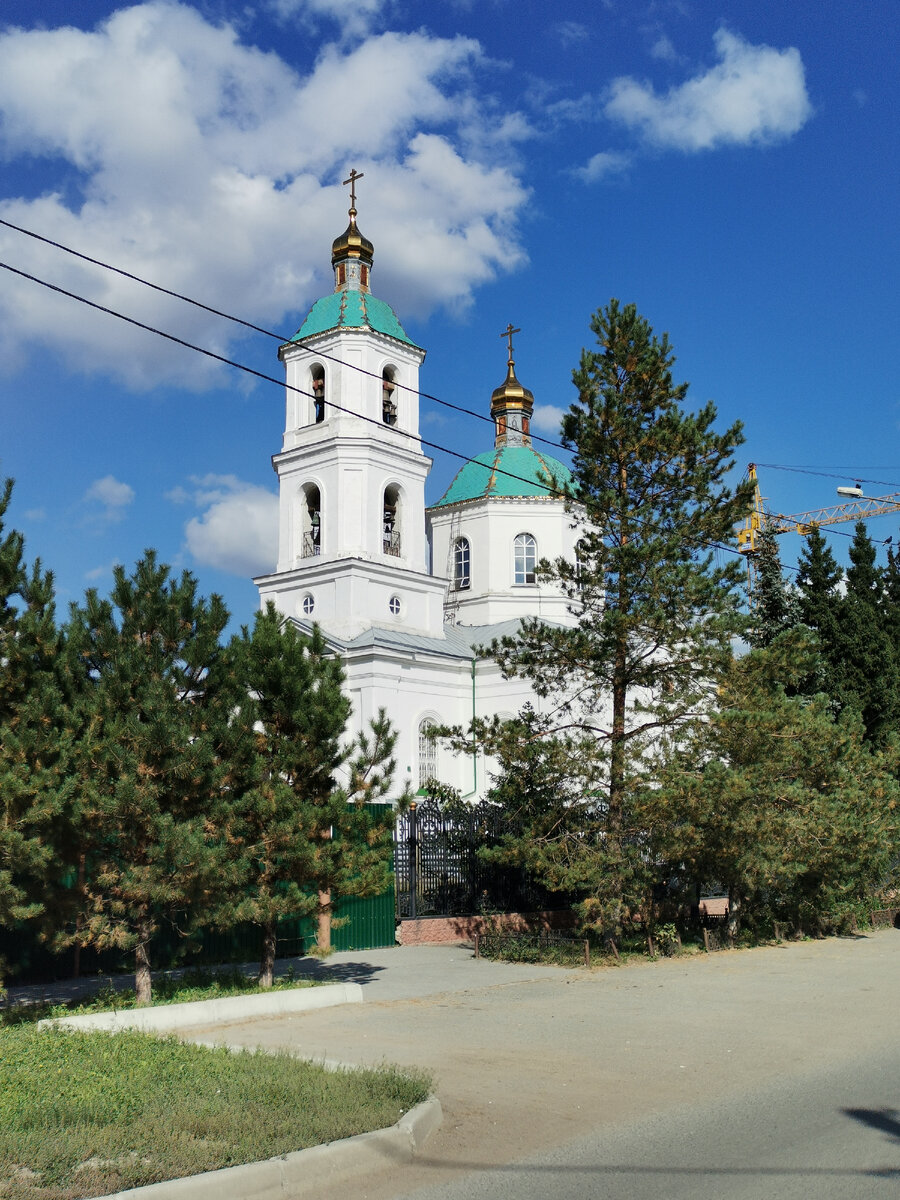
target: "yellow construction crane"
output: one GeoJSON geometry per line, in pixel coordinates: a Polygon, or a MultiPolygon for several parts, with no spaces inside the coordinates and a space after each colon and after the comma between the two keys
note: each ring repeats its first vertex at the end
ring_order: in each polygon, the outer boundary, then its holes
{"type": "Polygon", "coordinates": [[[765,509],[760,491],[755,463],[748,464],[748,477],[754,486],[754,505],[742,529],[738,531],[738,550],[747,556],[749,584],[752,593],[754,558],[757,551],[758,536],[765,522],[777,534],[795,532],[805,536],[813,528],[854,520],[860,520],[900,511],[900,492],[878,497],[866,497],[859,482],[854,486],[837,488],[838,495],[844,498],[842,503],[807,512],[789,515],[774,513],[765,509]]]}

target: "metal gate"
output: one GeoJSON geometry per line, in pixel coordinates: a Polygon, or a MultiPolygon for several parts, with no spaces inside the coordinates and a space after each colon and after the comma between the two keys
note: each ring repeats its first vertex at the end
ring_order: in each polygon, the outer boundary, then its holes
{"type": "Polygon", "coordinates": [[[426,916],[451,916],[537,910],[567,906],[567,898],[549,892],[518,867],[486,862],[478,850],[499,845],[505,835],[517,833],[515,824],[501,807],[485,802],[473,806],[457,802],[444,808],[434,796],[415,803],[396,820],[394,853],[397,918],[410,919],[426,916]]]}

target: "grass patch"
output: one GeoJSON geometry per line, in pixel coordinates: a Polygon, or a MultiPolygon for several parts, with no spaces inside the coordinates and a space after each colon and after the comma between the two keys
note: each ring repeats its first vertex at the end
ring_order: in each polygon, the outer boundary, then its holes
{"type": "MultiPolygon", "coordinates": [[[[153,979],[152,1006],[164,1005],[260,993],[256,978],[235,969],[217,972],[197,968],[185,971],[177,976],[167,974],[153,979]]],[[[34,1022],[46,1018],[131,1009],[135,1008],[135,993],[133,988],[116,989],[108,983],[91,996],[62,1003],[23,1004],[0,1009],[0,1026],[34,1022]]],[[[319,986],[320,981],[299,979],[290,970],[286,975],[276,978],[271,990],[285,990],[301,987],[319,986]]]]}
{"type": "Polygon", "coordinates": [[[332,1071],[282,1055],[231,1052],[128,1031],[113,1034],[20,1026],[0,1030],[0,1195],[6,1200],[73,1200],[262,1159],[391,1125],[430,1093],[430,1079],[391,1068],[332,1071]]]}

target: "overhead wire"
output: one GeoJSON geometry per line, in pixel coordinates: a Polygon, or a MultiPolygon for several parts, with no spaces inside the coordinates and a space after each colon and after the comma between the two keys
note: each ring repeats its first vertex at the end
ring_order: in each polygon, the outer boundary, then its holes
{"type": "MultiPolygon", "coordinates": [[[[0,225],[167,296],[285,344],[290,338],[147,279],[0,217],[0,225]]],[[[283,382],[254,369],[119,313],[6,264],[1,264],[4,268],[58,292],[223,363],[251,374],[258,378],[282,386],[283,382]]],[[[827,478],[846,479],[851,475],[857,481],[900,489],[900,484],[864,477],[852,471],[836,474],[811,467],[757,463],[766,469],[803,473],[827,478]]],[[[488,415],[454,404],[435,395],[397,382],[395,386],[411,394],[493,425],[493,419],[488,415]]],[[[301,347],[312,356],[338,363],[370,378],[380,378],[376,373],[320,350],[314,351],[301,347]]],[[[416,436],[421,444],[469,462],[474,460],[449,448],[416,436]]],[[[531,440],[566,452],[570,448],[563,444],[532,432],[531,440]]],[[[521,482],[534,483],[498,467],[497,473],[521,482]]],[[[852,538],[854,535],[825,526],[829,533],[852,538]]],[[[289,389],[309,397],[310,393],[294,386],[289,389]]],[[[341,406],[328,402],[335,410],[349,412],[341,406]]],[[[739,553],[724,545],[714,547],[739,553]]],[[[375,419],[362,417],[366,421],[380,425],[375,419]]]]}
{"type": "MultiPolygon", "coordinates": [[[[247,365],[132,317],[41,278],[0,260],[0,268],[56,293],[164,339],[191,351],[241,371],[265,382],[272,383],[289,391],[314,399],[312,393],[247,365]]],[[[402,434],[423,446],[445,453],[466,463],[477,461],[469,456],[416,434],[406,433],[402,434]]],[[[556,488],[516,474],[500,467],[491,465],[491,472],[545,491],[551,496],[560,494],[556,488]]],[[[328,400],[326,406],[375,426],[381,430],[385,428],[382,422],[354,411],[328,400]]],[[[724,551],[739,556],[739,550],[724,543],[701,540],[697,543],[707,549],[724,551]]]]}
{"type": "MultiPolygon", "coordinates": [[[[263,381],[268,382],[309,398],[314,398],[312,393],[247,365],[108,307],[4,262],[0,261],[0,268],[73,300],[216,361],[239,370],[263,381]]],[[[420,444],[457,458],[466,463],[476,462],[472,457],[421,436],[404,431],[403,435],[420,444]]],[[[491,472],[529,485],[538,487],[552,495],[558,491],[552,486],[537,482],[496,466],[491,466],[491,472]]],[[[382,429],[386,428],[382,422],[328,400],[326,406],[382,429]]]]}
{"type": "MultiPolygon", "coordinates": [[[[0,217],[0,225],[64,252],[74,257],[213,315],[275,340],[282,344],[290,342],[290,337],[277,333],[237,316],[216,308],[196,299],[148,280],[134,273],[87,254],[0,217]]],[[[434,395],[398,382],[395,386],[418,397],[487,423],[493,425],[493,417],[458,405],[434,395]]],[[[311,356],[337,363],[362,375],[375,379],[381,379],[379,375],[356,364],[348,363],[334,355],[319,350],[313,351],[299,343],[295,343],[311,356]]],[[[560,442],[531,432],[532,440],[559,450],[568,451],[569,447],[560,442]]]]}

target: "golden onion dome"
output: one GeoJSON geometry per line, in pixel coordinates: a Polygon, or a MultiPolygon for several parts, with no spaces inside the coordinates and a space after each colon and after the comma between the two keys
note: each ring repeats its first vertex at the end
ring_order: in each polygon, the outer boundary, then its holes
{"type": "Polygon", "coordinates": [[[515,373],[514,364],[511,360],[508,364],[507,377],[503,384],[493,390],[491,398],[491,411],[493,415],[498,410],[513,407],[526,409],[530,415],[534,402],[533,393],[519,382],[515,373]]]}
{"type": "Polygon", "coordinates": [[[349,211],[350,222],[344,233],[334,240],[332,248],[332,266],[336,265],[340,260],[355,259],[370,267],[374,256],[374,245],[358,229],[356,222],[357,211],[353,207],[349,211]]]}

